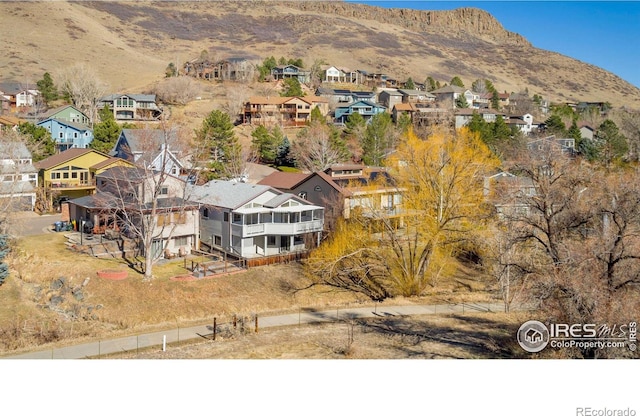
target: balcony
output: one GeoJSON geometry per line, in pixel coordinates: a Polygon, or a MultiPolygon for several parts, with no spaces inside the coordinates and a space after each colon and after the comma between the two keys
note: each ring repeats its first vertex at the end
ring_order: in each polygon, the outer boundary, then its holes
{"type": "Polygon", "coordinates": [[[56,189],[72,189],[91,188],[95,188],[96,184],[95,185],[95,180],[88,180],[84,181],[78,180],[56,180],[52,181],[45,181],[45,186],[49,188],[56,189]]]}
{"type": "Polygon", "coordinates": [[[243,238],[264,235],[298,235],[313,232],[323,231],[323,220],[312,220],[314,221],[309,221],[293,223],[265,223],[245,225],[232,224],[232,234],[243,238]]]}

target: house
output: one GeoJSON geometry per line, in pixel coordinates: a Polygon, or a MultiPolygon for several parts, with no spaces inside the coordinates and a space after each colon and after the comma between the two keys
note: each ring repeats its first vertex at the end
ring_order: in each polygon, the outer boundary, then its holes
{"type": "Polygon", "coordinates": [[[298,67],[294,65],[278,65],[272,69],[271,74],[275,81],[282,80],[289,78],[296,78],[301,84],[310,82],[311,72],[298,67]]]}
{"type": "Polygon", "coordinates": [[[378,94],[378,99],[379,103],[386,107],[389,112],[393,112],[392,111],[395,105],[403,102],[403,94],[395,89],[385,89],[378,94]]]}
{"type": "Polygon", "coordinates": [[[576,149],[575,139],[571,138],[557,138],[553,135],[548,137],[533,139],[527,142],[527,149],[532,152],[559,152],[571,156],[575,155],[576,149]]]}
{"type": "Polygon", "coordinates": [[[244,104],[243,123],[254,125],[280,125],[292,127],[300,127],[306,125],[314,108],[318,108],[323,116],[327,115],[329,111],[329,104],[327,99],[317,96],[293,97],[252,97],[244,104]]]}
{"type": "Polygon", "coordinates": [[[591,124],[584,122],[582,122],[578,124],[579,130],[580,128],[581,137],[585,139],[592,140],[596,137],[596,130],[591,124]]]}
{"type": "Polygon", "coordinates": [[[0,141],[0,174],[2,178],[2,182],[0,182],[0,199],[3,209],[33,211],[35,207],[38,182],[38,172],[32,163],[32,155],[26,147],[24,143],[18,142],[0,141]]]}
{"type": "Polygon", "coordinates": [[[350,115],[357,112],[366,120],[368,120],[375,115],[386,111],[387,110],[385,106],[368,101],[359,100],[355,102],[337,105],[334,111],[334,121],[338,123],[346,123],[350,115]]]}
{"type": "Polygon", "coordinates": [[[399,89],[398,91],[402,96],[402,103],[430,103],[436,101],[436,95],[425,91],[416,89],[412,90],[406,89],[399,89]]]}
{"type": "Polygon", "coordinates": [[[486,202],[493,204],[499,217],[518,215],[528,215],[530,211],[526,198],[530,198],[536,196],[536,190],[533,181],[527,177],[520,177],[508,172],[500,172],[484,178],[484,185],[483,194],[486,202]]]}
{"type": "Polygon", "coordinates": [[[39,117],[41,121],[42,120],[52,119],[73,123],[77,125],[83,125],[89,128],[91,122],[88,116],[74,106],[72,105],[66,105],[64,106],[55,108],[49,110],[39,117]]]}
{"type": "Polygon", "coordinates": [[[437,107],[432,104],[408,103],[400,103],[395,105],[392,114],[392,118],[396,123],[402,114],[408,114],[411,118],[412,124],[415,126],[422,127],[434,125],[444,125],[449,124],[452,116],[452,110],[437,107]]]}
{"type": "Polygon", "coordinates": [[[357,75],[356,71],[351,70],[342,68],[338,68],[334,66],[332,66],[324,70],[324,75],[323,82],[332,83],[355,83],[357,79],[357,75]]]}
{"type": "Polygon", "coordinates": [[[199,58],[185,63],[183,69],[185,75],[211,80],[227,81],[247,81],[253,79],[255,72],[255,63],[246,57],[231,57],[214,62],[205,59],[199,58]]]}
{"type": "Polygon", "coordinates": [[[324,206],[326,214],[336,217],[350,218],[353,210],[360,210],[364,215],[377,216],[385,216],[398,215],[401,210],[402,194],[393,184],[392,180],[384,169],[368,167],[357,164],[337,164],[323,171],[307,174],[284,172],[275,172],[260,181],[259,184],[273,187],[284,192],[292,193],[316,205],[324,206]]]}
{"type": "Polygon", "coordinates": [[[50,133],[52,138],[55,142],[57,151],[60,152],[73,148],[88,148],[94,137],[93,134],[93,130],[86,125],[54,118],[48,118],[37,123],[36,125],[47,129],[50,133]]]}
{"type": "Polygon", "coordinates": [[[116,157],[121,158],[145,168],[151,167],[156,170],[162,170],[175,176],[179,176],[185,173],[186,168],[185,165],[186,161],[184,152],[179,147],[177,132],[174,130],[166,131],[159,129],[122,129],[121,133],[109,154],[116,157]]]}
{"type": "Polygon", "coordinates": [[[478,97],[469,90],[455,85],[448,85],[448,86],[437,89],[430,93],[436,96],[436,101],[440,102],[445,103],[452,108],[456,108],[456,101],[460,96],[464,96],[468,104],[472,105],[475,97],[478,97]]]}
{"type": "Polygon", "coordinates": [[[530,113],[521,115],[512,115],[506,116],[505,122],[508,125],[516,128],[520,131],[525,135],[528,135],[538,130],[539,124],[533,122],[533,117],[530,113]]]}
{"type": "Polygon", "coordinates": [[[324,227],[324,209],[292,194],[285,193],[268,186],[228,181],[211,181],[202,186],[196,185],[190,186],[188,192],[190,200],[200,204],[200,238],[202,243],[208,245],[213,249],[234,257],[246,259],[306,251],[314,245],[319,244],[321,233],[324,227]]]}
{"type": "Polygon", "coordinates": [[[376,73],[360,69],[356,71],[358,84],[365,85],[371,88],[388,87],[387,81],[388,77],[386,74],[380,73],[376,73]]]}
{"type": "Polygon", "coordinates": [[[162,114],[162,109],[156,104],[156,94],[111,94],[100,99],[98,103],[98,107],[102,108],[106,106],[111,109],[116,120],[121,121],[133,121],[135,120],[144,121],[158,120],[162,114]]]}
{"type": "Polygon", "coordinates": [[[131,165],[130,163],[121,159],[114,160],[109,156],[93,149],[71,148],[34,164],[38,172],[38,182],[43,189],[49,203],[62,198],[70,199],[93,194],[96,189],[95,176],[113,163],[125,165],[131,165]],[[108,160],[112,160],[108,166],[103,163],[108,160]]]}
{"type": "Polygon", "coordinates": [[[496,111],[488,109],[461,108],[460,108],[455,110],[455,128],[458,129],[462,127],[467,125],[472,119],[474,114],[479,114],[487,122],[495,122],[498,115],[496,111]]]}
{"type": "Polygon", "coordinates": [[[90,232],[96,234],[103,234],[110,230],[123,233],[126,237],[139,238],[143,235],[152,235],[151,253],[143,253],[154,258],[186,255],[199,248],[198,232],[199,228],[198,204],[185,199],[186,182],[179,178],[161,172],[130,166],[115,166],[96,175],[97,193],[68,201],[70,218],[82,227],[89,224],[90,232]]]}
{"type": "Polygon", "coordinates": [[[39,92],[34,84],[32,89],[27,84],[26,86],[20,83],[14,82],[4,82],[0,84],[0,96],[4,97],[5,100],[8,100],[8,106],[10,111],[14,111],[18,110],[22,107],[23,108],[31,107],[35,105],[39,92]]]}

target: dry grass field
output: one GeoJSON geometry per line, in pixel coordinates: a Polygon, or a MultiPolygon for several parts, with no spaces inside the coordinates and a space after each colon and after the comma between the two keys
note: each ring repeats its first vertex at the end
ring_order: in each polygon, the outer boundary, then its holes
{"type": "MultiPolygon", "coordinates": [[[[177,281],[170,278],[186,274],[182,260],[170,261],[156,265],[152,282],[144,282],[141,275],[117,259],[99,259],[73,252],[66,247],[64,233],[50,233],[19,239],[8,261],[13,274],[0,289],[0,354],[21,352],[39,348],[49,348],[102,338],[144,333],[162,329],[209,323],[214,316],[221,322],[229,322],[233,315],[248,316],[259,312],[262,316],[293,312],[306,307],[322,309],[356,307],[370,304],[367,298],[325,287],[311,286],[298,263],[259,267],[233,274],[192,281],[177,281]],[[98,278],[96,271],[128,269],[128,279],[117,281],[98,278]]],[[[219,352],[230,357],[250,357],[252,349],[240,352],[240,345],[255,343],[255,358],[265,358],[271,354],[268,344],[274,344],[274,357],[332,354],[330,349],[312,349],[307,353],[302,345],[310,345],[333,329],[315,326],[287,335],[288,329],[270,330],[268,337],[243,337],[235,347],[228,343],[230,349],[219,352]],[[287,352],[287,337],[301,337],[291,351],[287,352]],[[285,340],[276,342],[273,337],[285,340]]],[[[455,278],[441,282],[424,297],[392,299],[384,304],[439,303],[449,301],[495,301],[487,290],[489,282],[479,275],[461,269],[455,278]]],[[[338,345],[344,329],[338,325],[334,345],[338,345]]],[[[367,325],[358,323],[356,332],[365,335],[367,325]]],[[[362,344],[362,358],[370,354],[362,344]]],[[[378,341],[374,339],[369,344],[373,351],[378,341]]],[[[186,356],[200,353],[185,352],[186,356]]]]}

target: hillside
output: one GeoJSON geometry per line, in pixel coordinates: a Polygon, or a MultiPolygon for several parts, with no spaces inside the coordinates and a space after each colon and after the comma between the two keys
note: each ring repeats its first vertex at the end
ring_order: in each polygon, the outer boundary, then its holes
{"type": "Polygon", "coordinates": [[[614,105],[640,108],[640,89],[602,69],[559,54],[535,48],[520,35],[506,31],[490,14],[478,9],[467,8],[450,11],[425,11],[390,9],[339,2],[211,1],[185,2],[4,2],[0,3],[0,13],[3,17],[2,42],[0,48],[0,79],[34,83],[47,70],[55,77],[56,72],[77,62],[85,62],[114,91],[142,92],[162,77],[168,62],[183,62],[196,57],[206,49],[213,58],[252,56],[259,62],[267,56],[301,58],[308,64],[319,58],[335,66],[381,72],[401,80],[410,77],[420,82],[429,76],[446,83],[456,74],[468,85],[477,78],[489,78],[500,91],[519,91],[527,88],[531,94],[538,93],[554,101],[608,101],[614,105]]]}

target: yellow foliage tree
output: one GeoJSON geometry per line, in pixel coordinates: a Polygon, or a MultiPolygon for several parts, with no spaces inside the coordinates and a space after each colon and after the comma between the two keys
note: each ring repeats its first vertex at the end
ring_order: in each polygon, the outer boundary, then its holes
{"type": "Polygon", "coordinates": [[[311,273],[325,283],[348,288],[338,279],[335,270],[344,265],[343,259],[358,257],[360,269],[341,269],[342,276],[348,275],[351,279],[361,282],[364,270],[367,284],[382,287],[384,291],[377,290],[375,298],[397,295],[409,296],[420,295],[444,272],[453,251],[469,240],[483,219],[488,217],[488,211],[483,201],[483,178],[499,165],[499,161],[477,136],[464,128],[454,134],[444,131],[438,131],[423,139],[410,130],[386,164],[390,167],[395,186],[400,190],[402,197],[400,218],[387,215],[384,210],[369,210],[368,217],[382,233],[372,234],[357,221],[351,221],[335,231],[331,239],[317,252],[312,255],[309,262],[311,273]]]}

